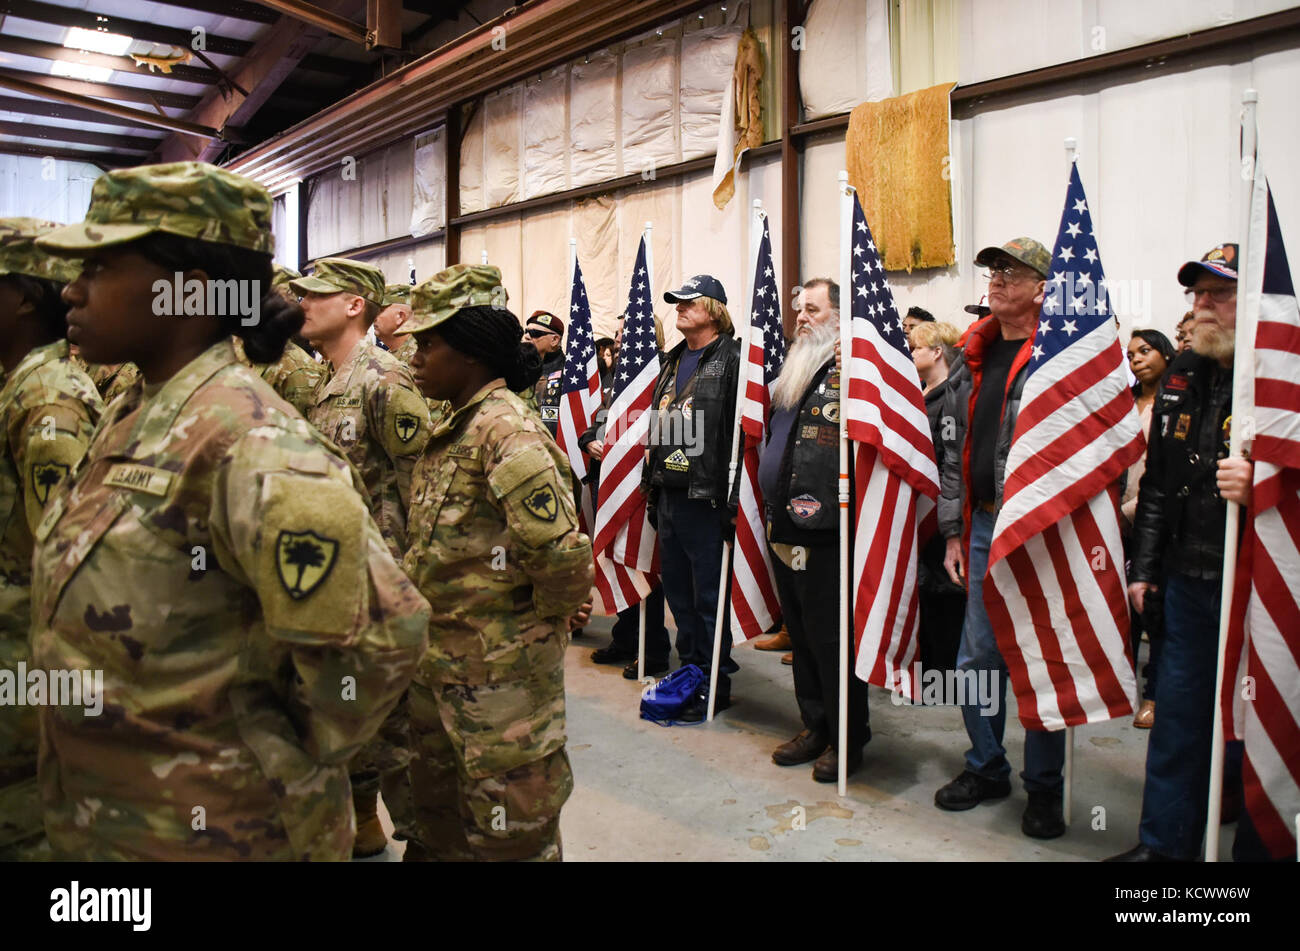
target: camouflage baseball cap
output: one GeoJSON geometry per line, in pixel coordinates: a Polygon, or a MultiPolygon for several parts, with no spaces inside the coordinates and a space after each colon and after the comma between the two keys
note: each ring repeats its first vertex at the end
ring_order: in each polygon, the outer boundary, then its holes
{"type": "Polygon", "coordinates": [[[381,307],[386,297],[384,275],[377,267],[363,262],[344,258],[323,258],[315,261],[313,273],[309,276],[300,278],[291,282],[292,288],[302,294],[311,292],[325,294],[344,292],[353,293],[381,307]]]}
{"type": "Polygon", "coordinates": [[[412,288],[410,284],[387,284],[384,299],[382,303],[386,307],[396,303],[409,304],[412,288]]]}
{"type": "Polygon", "coordinates": [[[1047,276],[1051,263],[1051,254],[1046,247],[1034,239],[1026,237],[1017,237],[1000,247],[991,246],[982,249],[976,257],[974,263],[979,266],[989,266],[1002,256],[1009,257],[1031,268],[1043,277],[1047,276]]]}
{"type": "Polygon", "coordinates": [[[465,307],[488,305],[504,307],[507,301],[507,293],[503,285],[499,269],[493,266],[457,264],[442,271],[415,287],[411,293],[412,318],[395,332],[399,334],[413,334],[436,327],[465,307]]]}
{"type": "Polygon", "coordinates": [[[76,256],[101,248],[125,243],[159,232],[272,254],[274,245],[271,230],[272,198],[266,189],[252,180],[206,163],[178,162],[114,170],[96,179],[84,222],[62,227],[38,240],[38,245],[51,253],[76,256]]]}
{"type": "Polygon", "coordinates": [[[273,272],[273,276],[272,287],[277,288],[291,284],[295,280],[301,278],[301,274],[293,269],[280,265],[275,265],[273,272]]]}
{"type": "Polygon", "coordinates": [[[61,227],[59,224],[38,219],[22,217],[0,218],[0,275],[17,274],[49,280],[61,283],[68,283],[77,277],[81,269],[79,261],[52,255],[36,246],[36,239],[61,227]]]}

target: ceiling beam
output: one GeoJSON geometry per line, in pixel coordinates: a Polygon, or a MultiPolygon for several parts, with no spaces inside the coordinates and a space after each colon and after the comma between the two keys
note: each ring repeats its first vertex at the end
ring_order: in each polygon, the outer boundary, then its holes
{"type": "Polygon", "coordinates": [[[280,18],[280,14],[254,2],[244,2],[244,0],[153,0],[163,5],[180,9],[195,10],[230,18],[254,22],[274,23],[280,18]]]}
{"type": "Polygon", "coordinates": [[[0,68],[0,76],[9,76],[46,87],[97,98],[141,103],[185,110],[194,109],[201,97],[139,87],[85,81],[14,69],[0,68]]]}
{"type": "Polygon", "coordinates": [[[147,154],[153,150],[156,140],[150,138],[89,131],[80,129],[47,126],[30,123],[11,122],[0,120],[0,134],[22,138],[36,138],[53,141],[78,144],[104,146],[116,150],[147,154]]]}
{"type": "MultiPolygon", "coordinates": [[[[248,91],[246,95],[231,89],[225,96],[218,90],[210,90],[188,117],[190,121],[205,127],[224,129],[232,125],[239,127],[247,124],[298,64],[327,35],[323,29],[289,17],[282,17],[255,44],[252,50],[234,69],[230,78],[239,87],[248,91]]],[[[169,136],[157,147],[156,156],[159,162],[190,160],[211,161],[220,154],[224,143],[177,132],[169,136]]],[[[345,13],[355,11],[364,0],[325,0],[333,10],[345,13]]]]}
{"type": "MultiPolygon", "coordinates": [[[[91,30],[103,29],[130,36],[137,40],[172,45],[189,51],[195,35],[189,30],[156,24],[45,3],[40,0],[4,0],[0,5],[0,13],[63,27],[75,26],[91,30]]],[[[205,31],[204,53],[244,57],[254,45],[252,41],[231,38],[205,31]]],[[[312,56],[310,68],[320,71],[350,75],[356,71],[358,64],[352,61],[335,57],[312,56]]]]}
{"type": "MultiPolygon", "coordinates": [[[[128,73],[148,74],[148,70],[140,67],[128,56],[118,56],[70,49],[61,45],[45,43],[12,36],[0,35],[0,53],[7,53],[54,61],[77,63],[107,68],[128,73]]],[[[165,77],[171,79],[207,85],[215,84],[219,78],[216,72],[207,68],[177,65],[165,77]]]]}
{"type": "MultiPolygon", "coordinates": [[[[145,22],[109,14],[55,5],[35,0],[4,0],[3,6],[8,14],[15,17],[66,27],[79,27],[93,31],[100,30],[126,35],[138,40],[172,45],[186,50],[190,49],[194,36],[190,30],[145,22]]],[[[234,56],[243,56],[253,44],[249,41],[236,39],[206,32],[205,39],[205,52],[234,56]]]]}
{"type": "Polygon", "coordinates": [[[207,137],[226,137],[226,133],[201,125],[95,99],[89,97],[37,85],[10,76],[0,75],[0,88],[6,88],[40,98],[46,99],[120,119],[132,120],[132,124],[140,124],[207,137]]]}
{"type": "Polygon", "coordinates": [[[139,164],[137,160],[124,156],[77,149],[65,149],[54,147],[44,147],[23,143],[10,142],[0,139],[0,154],[6,154],[44,158],[49,158],[88,163],[103,169],[116,168],[139,164]]]}
{"type": "Polygon", "coordinates": [[[367,32],[365,28],[353,22],[347,18],[303,0],[255,0],[260,4],[303,22],[323,29],[328,32],[363,46],[367,44],[367,32]]]}

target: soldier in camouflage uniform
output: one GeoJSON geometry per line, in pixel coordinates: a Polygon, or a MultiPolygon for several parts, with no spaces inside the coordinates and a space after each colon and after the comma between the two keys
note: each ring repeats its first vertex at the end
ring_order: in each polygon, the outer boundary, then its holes
{"type": "Polygon", "coordinates": [[[373,325],[377,342],[385,349],[393,353],[401,362],[409,367],[416,348],[414,338],[408,335],[398,335],[399,328],[411,318],[410,298],[411,286],[406,284],[388,284],[386,290],[382,310],[373,325]]]}
{"type": "MultiPolygon", "coordinates": [[[[17,683],[18,663],[29,664],[30,594],[33,534],[56,490],[83,457],[104,406],[85,370],[70,358],[66,334],[66,306],[59,297],[64,284],[80,271],[76,263],[51,256],[35,248],[34,239],[58,226],[28,218],[0,219],[0,619],[0,670],[11,672],[17,683]]],[[[38,857],[44,850],[44,829],[36,779],[39,732],[36,707],[15,705],[12,698],[0,698],[0,860],[38,857]]]]}
{"type": "Polygon", "coordinates": [[[559,815],[574,785],[565,747],[564,655],[569,631],[581,624],[594,576],[590,540],[578,531],[567,460],[538,419],[515,393],[525,372],[518,320],[496,298],[502,284],[496,267],[456,265],[417,287],[412,296],[414,315],[402,331],[417,336],[414,374],[426,396],[449,401],[451,412],[439,421],[413,477],[409,549],[402,566],[431,604],[430,646],[409,693],[412,751],[411,778],[419,840],[408,844],[407,858],[447,860],[560,860],[559,815]]]}
{"type": "MultiPolygon", "coordinates": [[[[364,337],[386,296],[383,273],[369,264],[340,258],[318,260],[313,275],[291,282],[292,289],[303,295],[304,334],[313,345],[332,361],[332,375],[318,385],[306,418],[344,451],[360,473],[368,493],[372,513],[396,559],[401,559],[406,547],[406,516],[412,467],[427,442],[430,428],[429,410],[406,365],[364,337]]],[[[410,799],[405,787],[407,753],[401,744],[405,731],[405,705],[400,703],[391,719],[353,764],[352,780],[358,825],[357,858],[382,853],[387,841],[377,814],[377,799],[381,786],[397,831],[404,838],[412,825],[403,804],[410,799]]]]}
{"type": "Polygon", "coordinates": [[[38,241],[43,249],[85,258],[85,270],[65,289],[70,334],[90,361],[135,361],[143,377],[109,408],[70,483],[51,501],[35,533],[32,594],[34,665],[53,670],[103,673],[102,712],[66,702],[42,707],[39,776],[47,833],[56,856],[67,859],[346,860],[356,832],[346,765],[396,705],[426,644],[428,606],[395,563],[364,502],[363,489],[345,459],[255,373],[238,362],[228,335],[239,334],[253,360],[269,363],[303,319],[297,306],[267,293],[255,326],[208,313],[171,320],[152,314],[153,283],[178,271],[199,279],[271,282],[271,199],[264,187],[202,162],[183,162],[109,172],[96,181],[85,223],[59,228],[38,241]]]}
{"type": "Polygon", "coordinates": [[[139,376],[138,368],[131,362],[112,364],[94,364],[88,363],[78,355],[76,359],[80,360],[85,371],[93,382],[105,405],[112,402],[119,394],[131,388],[139,376]]]}
{"type": "Polygon", "coordinates": [[[305,416],[313,408],[315,391],[327,375],[325,366],[317,362],[292,340],[285,345],[283,356],[273,363],[263,364],[253,364],[244,352],[241,341],[234,339],[238,359],[258,372],[262,378],[284,399],[305,416]]]}

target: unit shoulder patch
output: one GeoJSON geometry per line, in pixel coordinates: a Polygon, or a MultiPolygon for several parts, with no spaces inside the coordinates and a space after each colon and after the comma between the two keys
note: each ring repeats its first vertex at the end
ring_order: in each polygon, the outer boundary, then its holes
{"type": "Polygon", "coordinates": [[[311,594],[325,579],[334,565],[338,552],[338,541],[309,530],[304,532],[281,531],[276,542],[276,563],[280,581],[288,595],[295,600],[300,600],[311,594]]]}

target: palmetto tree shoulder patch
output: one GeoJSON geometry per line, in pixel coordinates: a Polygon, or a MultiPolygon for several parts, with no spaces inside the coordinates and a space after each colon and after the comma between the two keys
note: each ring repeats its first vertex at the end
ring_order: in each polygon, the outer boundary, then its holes
{"type": "Polygon", "coordinates": [[[276,545],[276,563],[279,579],[285,590],[293,600],[300,600],[311,594],[326,579],[334,565],[338,552],[338,541],[309,530],[304,532],[280,531],[276,545]]]}
{"type": "Polygon", "coordinates": [[[32,464],[31,471],[32,490],[41,507],[45,505],[51,492],[70,472],[70,465],[51,461],[32,464]]]}

